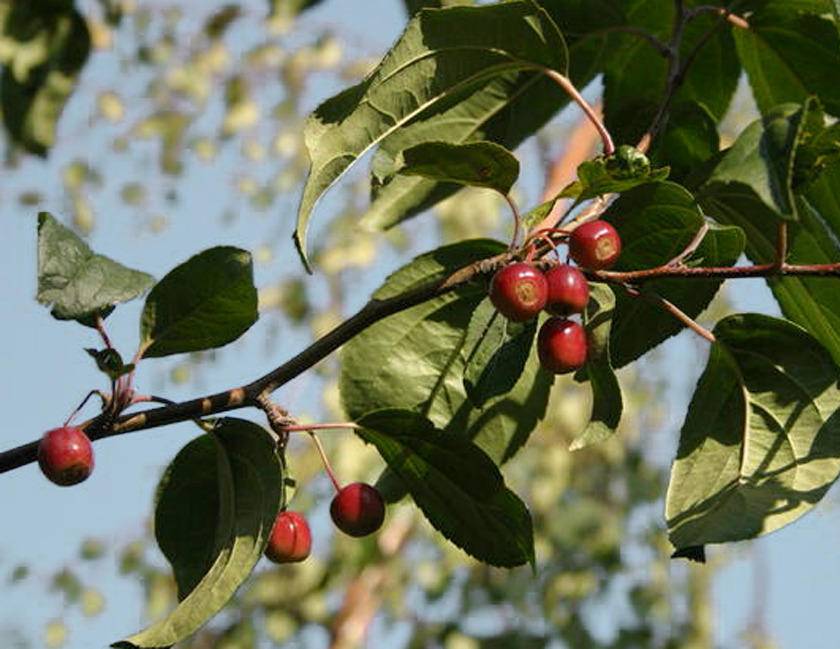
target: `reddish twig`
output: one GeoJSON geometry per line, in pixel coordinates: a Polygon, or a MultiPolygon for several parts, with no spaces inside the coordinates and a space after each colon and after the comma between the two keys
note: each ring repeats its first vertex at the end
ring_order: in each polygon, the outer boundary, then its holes
{"type": "Polygon", "coordinates": [[[784,264],[780,266],[775,263],[738,267],[674,267],[664,266],[648,269],[633,271],[584,271],[588,277],[609,283],[638,284],[656,279],[681,278],[729,279],[782,276],[807,276],[840,277],[840,263],[804,265],[784,264]]]}
{"type": "Polygon", "coordinates": [[[653,292],[642,292],[630,287],[626,287],[627,292],[632,296],[643,298],[653,303],[672,315],[687,327],[711,343],[716,343],[716,338],[710,331],[703,327],[693,319],[671,302],[659,295],[653,292]]]}
{"type": "Polygon", "coordinates": [[[330,422],[326,423],[306,424],[298,424],[285,426],[284,430],[288,432],[307,432],[315,430],[326,430],[349,429],[360,429],[361,427],[357,424],[353,422],[330,422]]]}
{"type": "Polygon", "coordinates": [[[703,224],[694,237],[684,250],[668,262],[666,265],[670,267],[677,266],[681,266],[688,257],[695,252],[705,237],[709,229],[709,224],[705,222],[703,224]]]}
{"type": "Polygon", "coordinates": [[[603,123],[594,110],[579,92],[570,79],[556,71],[546,68],[542,71],[563,89],[570,97],[574,101],[579,105],[598,132],[603,144],[603,154],[607,156],[614,154],[615,148],[611,136],[603,123]]]}
{"type": "Polygon", "coordinates": [[[337,493],[341,491],[341,487],[334,472],[327,456],[320,441],[315,433],[311,429],[308,432],[315,446],[324,466],[325,470],[329,477],[337,493]]]}
{"type": "Polygon", "coordinates": [[[513,252],[516,246],[521,230],[522,219],[518,208],[514,200],[508,193],[504,193],[503,196],[511,210],[514,220],[514,231],[508,248],[509,252],[513,252]]]}
{"type": "Polygon", "coordinates": [[[702,13],[713,13],[718,15],[724,20],[730,23],[731,25],[740,29],[750,29],[750,25],[748,21],[742,17],[731,12],[728,8],[712,5],[699,5],[686,12],[687,19],[690,20],[702,13]]]}

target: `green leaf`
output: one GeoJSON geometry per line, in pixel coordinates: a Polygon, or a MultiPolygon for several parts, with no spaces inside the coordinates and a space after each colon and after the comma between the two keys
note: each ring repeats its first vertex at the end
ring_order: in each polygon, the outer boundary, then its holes
{"type": "Polygon", "coordinates": [[[463,144],[452,144],[445,142],[426,142],[402,151],[398,157],[403,164],[396,169],[399,174],[424,177],[431,180],[493,189],[507,195],[519,176],[519,163],[515,156],[502,146],[489,142],[478,142],[463,144]]]}
{"type": "MultiPolygon", "coordinates": [[[[779,106],[751,124],[742,132],[714,169],[705,187],[706,192],[715,192],[724,188],[754,195],[755,199],[776,212],[782,218],[795,221],[798,217],[793,194],[795,160],[800,141],[812,139],[818,134],[814,121],[822,124],[823,119],[819,104],[810,98],[802,107],[795,105],[779,106]]],[[[800,175],[805,174],[800,161],[800,175]]]]}
{"type": "MultiPolygon", "coordinates": [[[[624,194],[612,206],[605,217],[617,228],[623,243],[623,251],[614,269],[623,271],[657,267],[667,263],[682,252],[702,227],[705,219],[693,196],[681,186],[668,182],[641,186],[624,194]]],[[[692,318],[696,318],[711,301],[723,281],[715,279],[686,281],[678,279],[665,279],[643,283],[641,297],[630,297],[622,291],[617,294],[617,304],[611,333],[610,348],[613,366],[619,368],[634,360],[668,338],[682,331],[685,325],[643,296],[647,292],[652,292],[670,301],[692,318]]],[[[708,266],[729,266],[734,264],[744,249],[744,234],[739,228],[711,226],[703,240],[687,263],[699,261],[708,266]]]]}
{"type": "Polygon", "coordinates": [[[487,297],[476,308],[470,321],[463,346],[466,356],[463,384],[470,402],[480,409],[491,398],[508,392],[516,385],[529,358],[536,330],[536,319],[523,323],[512,322],[500,315],[487,297]]]}
{"type": "Polygon", "coordinates": [[[81,238],[60,223],[48,212],[40,212],[38,218],[38,286],[37,299],[41,304],[52,305],[52,317],[63,320],[77,320],[89,326],[95,326],[95,322],[89,317],[98,313],[104,318],[113,308],[115,304],[131,300],[146,292],[155,281],[149,274],[126,268],[107,257],[93,253],[81,238]]]}
{"type": "Polygon", "coordinates": [[[391,469],[402,479],[415,501],[432,525],[453,543],[478,560],[500,567],[511,567],[534,562],[533,533],[530,514],[522,501],[505,486],[503,478],[493,461],[473,443],[461,436],[446,433],[436,428],[430,421],[414,412],[396,409],[373,412],[356,422],[364,428],[357,433],[365,441],[374,444],[391,469]]]}
{"type": "Polygon", "coordinates": [[[803,119],[803,123],[799,133],[798,142],[795,154],[792,184],[794,191],[804,191],[803,187],[815,181],[828,168],[835,163],[840,162],[840,123],[836,122],[827,128],[822,110],[817,109],[808,111],[803,119]]]}
{"type": "Polygon", "coordinates": [[[165,619],[157,622],[143,631],[111,646],[126,648],[149,648],[168,647],[193,634],[225,606],[261,557],[281,504],[282,494],[282,466],[270,433],[255,424],[241,419],[225,418],[218,421],[213,431],[194,440],[182,449],[167,469],[159,485],[156,499],[155,534],[162,551],[172,565],[178,587],[180,603],[165,619]]]}
{"type": "Polygon", "coordinates": [[[700,103],[684,102],[674,106],[671,110],[668,123],[664,131],[655,141],[651,154],[652,164],[668,164],[671,171],[669,178],[677,182],[682,182],[700,166],[720,151],[720,140],[714,115],[700,103]]]}
{"type": "Polygon", "coordinates": [[[840,64],[840,36],[835,22],[828,18],[810,13],[799,12],[787,2],[770,2],[755,11],[749,18],[750,29],[733,29],[738,55],[746,71],[757,104],[762,113],[768,113],[780,104],[790,102],[802,103],[811,95],[817,95],[831,115],[840,115],[840,87],[834,80],[840,64]]]}
{"type": "Polygon", "coordinates": [[[217,247],[203,251],[172,270],[152,289],[146,300],[141,320],[141,341],[145,357],[157,357],[219,347],[236,340],[257,321],[257,293],[253,283],[253,266],[251,256],[247,251],[232,247],[217,247]]]}
{"type": "Polygon", "coordinates": [[[561,195],[557,195],[550,199],[543,202],[522,215],[522,224],[525,229],[529,230],[533,228],[543,221],[551,212],[561,195]]]}
{"type": "MultiPolygon", "coordinates": [[[[417,177],[395,176],[396,160],[399,152],[423,142],[445,140],[455,144],[488,139],[512,150],[538,130],[569,102],[569,97],[558,85],[540,72],[524,71],[504,74],[459,100],[455,105],[423,115],[385,137],[374,156],[371,182],[372,204],[361,220],[362,227],[372,230],[384,230],[421,212],[460,189],[459,185],[441,183],[417,177]]],[[[544,7],[569,40],[569,76],[576,87],[583,88],[596,76],[609,49],[608,41],[609,28],[623,22],[623,18],[612,5],[601,1],[593,10],[591,2],[574,9],[563,3],[545,3],[544,7]]]]}
{"type": "Polygon", "coordinates": [[[308,265],[306,238],[311,213],[319,197],[361,157],[388,136],[424,114],[452,104],[502,74],[547,67],[565,73],[567,66],[567,52],[562,36],[544,10],[531,1],[513,1],[497,5],[423,10],[410,21],[404,33],[375,70],[360,84],[344,91],[320,105],[306,123],[304,136],[312,165],[298,212],[295,241],[304,263],[308,265]]]}
{"type": "Polygon", "coordinates": [[[79,75],[89,55],[91,44],[90,36],[85,19],[70,3],[26,3],[13,3],[1,10],[0,60],[4,65],[0,82],[0,102],[4,123],[11,138],[30,152],[43,156],[54,143],[58,119],[77,83],[79,75]]]}
{"type": "Polygon", "coordinates": [[[599,283],[590,283],[590,300],[584,315],[584,324],[588,333],[589,351],[586,366],[582,373],[588,378],[593,396],[592,410],[590,419],[585,428],[570,444],[570,450],[575,451],[605,440],[614,434],[620,422],[623,409],[623,402],[621,388],[611,364],[609,346],[612,321],[615,305],[615,295],[608,285],[599,283]]]}
{"type": "Polygon", "coordinates": [[[559,197],[573,198],[580,202],[608,193],[620,193],[645,184],[665,180],[670,172],[668,168],[651,169],[649,161],[645,155],[632,146],[622,145],[617,150],[615,154],[608,157],[602,156],[583,162],[578,168],[577,173],[578,179],[563,190],[559,197]]]}
{"type": "Polygon", "coordinates": [[[666,506],[670,540],[676,548],[749,539],[785,526],[811,509],[822,497],[840,473],[840,372],[822,346],[804,330],[785,321],[758,314],[733,315],[718,323],[708,365],[700,379],[684,425],[668,491],[666,506]]]}
{"type": "MultiPolygon", "coordinates": [[[[506,460],[519,449],[544,413],[553,377],[540,371],[534,350],[510,393],[487,400],[482,410],[472,406],[464,387],[464,375],[468,353],[465,349],[466,332],[475,310],[487,294],[486,285],[479,284],[465,286],[389,317],[368,328],[343,348],[340,386],[343,408],[354,421],[370,412],[390,408],[411,410],[429,418],[437,427],[473,440],[498,463],[506,460]]],[[[374,299],[385,299],[441,279],[469,263],[496,255],[506,250],[503,244],[486,240],[474,240],[446,246],[419,257],[392,275],[374,295],[374,299]]]]}
{"type": "MultiPolygon", "coordinates": [[[[797,197],[800,221],[788,223],[788,262],[794,264],[837,263],[840,258],[840,164],[835,164],[809,185],[802,196],[797,197]]],[[[829,350],[836,362],[840,365],[840,294],[837,290],[837,280],[833,278],[792,276],[774,277],[766,280],[781,308],[784,315],[806,329],[829,350]]],[[[717,221],[738,226],[747,233],[746,255],[754,264],[771,263],[776,256],[776,220],[774,214],[762,203],[756,202],[752,196],[731,189],[703,198],[703,206],[717,221]]]]}
{"type": "Polygon", "coordinates": [[[118,351],[112,348],[107,348],[102,350],[98,350],[91,348],[84,349],[95,361],[98,369],[104,373],[114,381],[121,376],[129,373],[134,370],[134,364],[125,364],[121,356],[118,351]]]}

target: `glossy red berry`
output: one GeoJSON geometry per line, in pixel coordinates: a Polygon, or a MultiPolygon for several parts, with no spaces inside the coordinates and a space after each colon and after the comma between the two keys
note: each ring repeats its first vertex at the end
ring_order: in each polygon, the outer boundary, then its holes
{"type": "Polygon", "coordinates": [[[330,514],[336,526],[342,531],[351,536],[360,537],[368,535],[379,529],[384,521],[385,511],[385,506],[383,498],[377,489],[365,483],[352,483],[342,488],[333,499],[330,508],[330,514]]]}
{"type": "Polygon", "coordinates": [[[588,343],[586,333],[582,326],[578,323],[564,318],[555,317],[547,320],[542,326],[538,335],[538,354],[541,365],[546,371],[556,374],[561,374],[571,372],[583,367],[586,362],[588,350],[588,343]]]}
{"type": "Polygon", "coordinates": [[[548,299],[545,307],[548,312],[557,315],[566,315],[583,312],[588,302],[589,296],[589,286],[586,278],[580,270],[572,266],[563,264],[551,268],[545,275],[548,286],[548,299]]]}
{"type": "Polygon", "coordinates": [[[491,282],[489,295],[492,303],[499,312],[511,321],[522,322],[532,319],[544,308],[546,302],[548,288],[544,274],[538,269],[527,263],[519,262],[508,265],[496,272],[491,282]]]}
{"type": "Polygon", "coordinates": [[[571,258],[581,267],[596,270],[606,269],[613,265],[620,256],[622,246],[620,237],[611,224],[602,220],[595,220],[583,224],[572,231],[569,240],[569,250],[571,258]]]}
{"type": "Polygon", "coordinates": [[[77,484],[85,480],[91,473],[94,467],[94,458],[92,445],[89,439],[81,429],[70,426],[65,426],[47,431],[39,442],[38,451],[38,460],[41,470],[48,479],[59,486],[69,486],[77,484]]]}
{"type": "Polygon", "coordinates": [[[265,556],[270,560],[276,563],[288,563],[304,561],[309,555],[311,550],[311,532],[308,524],[304,516],[297,512],[291,511],[283,511],[278,514],[267,545],[265,551],[265,556]]]}

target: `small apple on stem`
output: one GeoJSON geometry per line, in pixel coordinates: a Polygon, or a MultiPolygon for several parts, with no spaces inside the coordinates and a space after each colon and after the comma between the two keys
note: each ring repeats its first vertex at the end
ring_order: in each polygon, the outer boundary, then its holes
{"type": "Polygon", "coordinates": [[[357,482],[341,488],[331,502],[330,513],[335,525],[343,532],[354,537],[361,537],[369,535],[379,529],[384,521],[385,511],[384,499],[376,488],[365,483],[357,482]]]}
{"type": "Polygon", "coordinates": [[[554,315],[566,315],[583,312],[589,300],[589,286],[586,278],[580,270],[567,264],[563,264],[553,267],[546,272],[545,276],[548,286],[547,302],[545,310],[554,315]]]}
{"type": "Polygon", "coordinates": [[[279,513],[275,521],[264,555],[271,561],[279,564],[300,562],[308,558],[311,551],[311,532],[307,521],[303,515],[297,512],[285,510],[279,513]]]}
{"type": "Polygon", "coordinates": [[[385,505],[384,500],[378,490],[374,487],[365,483],[357,482],[341,487],[319,440],[313,431],[309,431],[327,473],[336,491],[330,507],[331,518],[337,527],[346,534],[355,537],[361,537],[366,536],[378,530],[384,521],[385,513],[385,505]]]}
{"type": "Polygon", "coordinates": [[[48,479],[59,486],[72,486],[85,480],[92,472],[94,465],[94,457],[92,445],[86,434],[80,428],[66,425],[46,432],[40,441],[38,447],[38,460],[41,470],[48,479]]]}
{"type": "Polygon", "coordinates": [[[569,238],[569,255],[580,267],[592,270],[602,270],[611,267],[618,260],[622,248],[620,236],[611,224],[603,220],[594,220],[582,224],[572,231],[569,238]]]}
{"type": "Polygon", "coordinates": [[[529,263],[517,262],[504,267],[495,273],[491,281],[489,296],[491,301],[497,310],[510,321],[523,322],[532,319],[544,308],[547,299],[548,287],[544,274],[529,263]]]}
{"type": "Polygon", "coordinates": [[[588,353],[588,344],[585,330],[579,323],[560,317],[552,317],[545,322],[540,329],[538,336],[538,356],[542,367],[549,372],[556,374],[568,373],[577,370],[585,365],[588,353]]]}

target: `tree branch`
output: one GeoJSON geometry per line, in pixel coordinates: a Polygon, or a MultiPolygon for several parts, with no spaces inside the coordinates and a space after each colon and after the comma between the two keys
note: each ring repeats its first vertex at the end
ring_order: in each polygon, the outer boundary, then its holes
{"type": "Polygon", "coordinates": [[[840,263],[805,265],[784,264],[780,266],[775,263],[738,267],[694,267],[666,266],[634,271],[584,271],[588,278],[609,283],[636,284],[657,279],[679,278],[731,279],[782,276],[807,276],[840,277],[840,263]]]}
{"type": "MultiPolygon", "coordinates": [[[[313,366],[360,333],[380,320],[444,294],[493,272],[512,258],[507,252],[465,266],[445,278],[384,300],[372,299],[357,313],[282,365],[247,385],[190,400],[140,412],[124,414],[116,418],[107,411],[80,425],[91,440],[95,440],[217,414],[245,407],[262,407],[259,400],[313,366]]],[[[807,265],[780,264],[774,263],[740,267],[690,267],[665,265],[655,268],[632,271],[584,271],[589,279],[624,286],[641,284],[647,281],[668,278],[701,279],[729,279],[786,276],[807,276],[840,277],[840,263],[807,265]]],[[[36,461],[38,440],[0,453],[0,474],[36,461]]],[[[544,260],[540,266],[555,263],[544,260]]]]}

